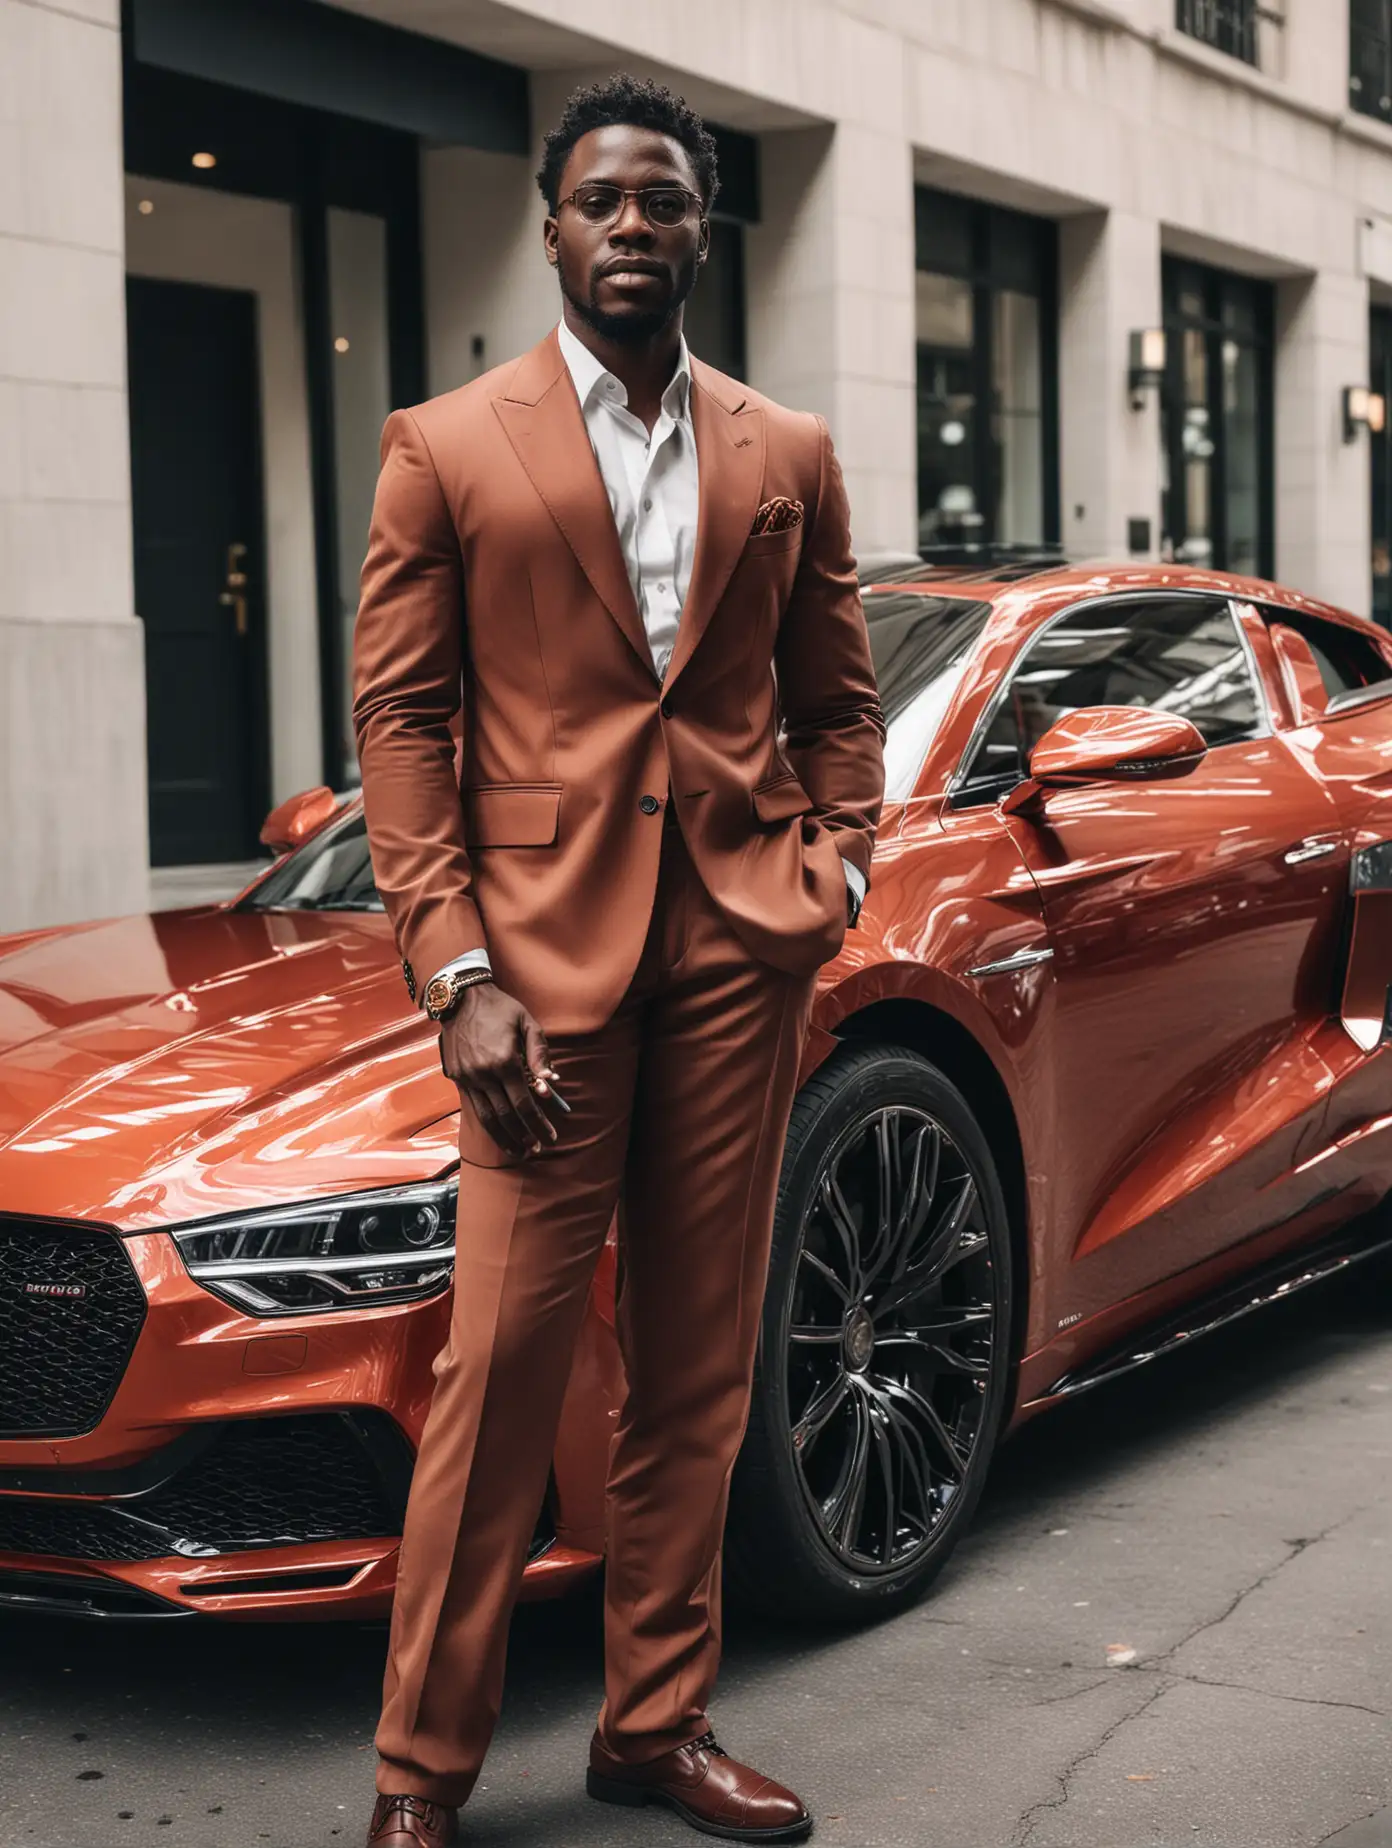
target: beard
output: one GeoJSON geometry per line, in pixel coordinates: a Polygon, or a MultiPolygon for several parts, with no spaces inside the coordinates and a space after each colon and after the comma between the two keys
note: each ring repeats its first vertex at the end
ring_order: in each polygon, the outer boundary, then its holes
{"type": "Polygon", "coordinates": [[[660,307],[615,313],[602,309],[597,300],[600,277],[591,271],[588,295],[571,286],[563,267],[559,268],[560,285],[564,297],[580,318],[601,338],[616,345],[637,347],[647,344],[670,326],[694,288],[698,267],[694,253],[679,269],[671,294],[660,307]]]}

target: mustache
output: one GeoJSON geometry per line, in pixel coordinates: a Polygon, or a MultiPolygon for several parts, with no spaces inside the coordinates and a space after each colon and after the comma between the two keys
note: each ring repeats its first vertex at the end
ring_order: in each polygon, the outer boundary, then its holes
{"type": "Polygon", "coordinates": [[[596,279],[612,274],[625,272],[649,274],[666,278],[670,273],[668,266],[654,259],[638,256],[622,256],[610,259],[594,267],[592,274],[596,279]]]}

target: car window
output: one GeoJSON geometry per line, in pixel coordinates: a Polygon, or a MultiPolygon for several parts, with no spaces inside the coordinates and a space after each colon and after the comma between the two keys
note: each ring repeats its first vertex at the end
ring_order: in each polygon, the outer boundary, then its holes
{"type": "Polygon", "coordinates": [[[911,795],[928,750],[990,614],[990,606],[983,602],[896,589],[870,592],[863,598],[870,644],[887,731],[885,750],[886,801],[905,801],[911,795]]]}
{"type": "Polygon", "coordinates": [[[1375,641],[1357,631],[1296,610],[1289,610],[1266,606],[1260,613],[1269,626],[1282,626],[1295,630],[1306,641],[1317,664],[1325,690],[1331,702],[1392,679],[1392,661],[1383,655],[1375,641]]]}
{"type": "Polygon", "coordinates": [[[294,852],[242,901],[242,909],[256,910],[278,908],[302,910],[383,910],[382,903],[375,887],[363,810],[359,806],[332,823],[294,852]]]}
{"type": "Polygon", "coordinates": [[[1153,598],[1111,601],[1064,615],[1043,631],[1026,650],[976,749],[962,787],[975,799],[990,800],[1024,778],[1031,749],[1059,718],[1074,710],[1100,705],[1133,706],[1176,713],[1191,720],[1211,748],[1255,735],[1265,727],[1262,709],[1242,638],[1225,600],[1200,598],[1153,598]]]}

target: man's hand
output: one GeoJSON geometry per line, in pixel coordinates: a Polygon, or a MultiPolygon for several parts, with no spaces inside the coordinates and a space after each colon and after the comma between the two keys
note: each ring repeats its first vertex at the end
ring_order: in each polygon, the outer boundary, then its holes
{"type": "Polygon", "coordinates": [[[454,1080],[475,1112],[481,1125],[507,1153],[526,1155],[557,1139],[557,1131],[542,1101],[551,1097],[548,1080],[554,1078],[543,1031],[524,1006],[492,982],[479,982],[467,988],[441,1030],[441,1062],[446,1075],[454,1080]]]}

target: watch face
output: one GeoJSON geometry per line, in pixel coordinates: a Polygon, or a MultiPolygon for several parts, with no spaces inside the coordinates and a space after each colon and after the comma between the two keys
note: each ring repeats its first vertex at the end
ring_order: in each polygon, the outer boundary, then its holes
{"type": "Polygon", "coordinates": [[[449,1006],[453,998],[453,986],[448,977],[436,977],[426,987],[424,998],[427,1011],[434,1013],[449,1006]]]}

